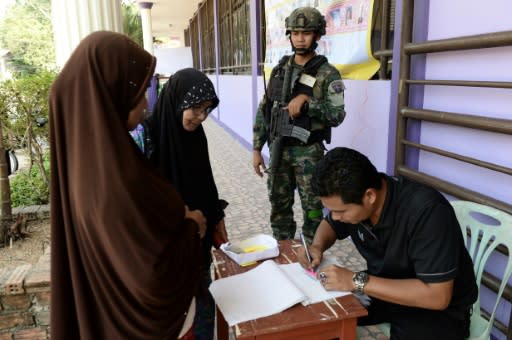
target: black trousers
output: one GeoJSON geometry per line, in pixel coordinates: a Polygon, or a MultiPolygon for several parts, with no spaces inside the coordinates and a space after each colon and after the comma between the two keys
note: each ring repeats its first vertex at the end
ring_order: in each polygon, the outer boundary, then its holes
{"type": "Polygon", "coordinates": [[[363,326],[387,322],[391,324],[390,335],[390,340],[450,340],[462,340],[469,336],[470,309],[459,319],[450,315],[443,311],[439,311],[403,306],[386,302],[374,298],[368,308],[368,317],[358,318],[358,325],[363,326]]]}

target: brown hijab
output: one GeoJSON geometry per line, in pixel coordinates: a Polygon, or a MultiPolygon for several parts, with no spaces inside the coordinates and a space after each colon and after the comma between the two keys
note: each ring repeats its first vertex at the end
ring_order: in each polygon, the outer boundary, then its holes
{"type": "Polygon", "coordinates": [[[157,173],[139,150],[127,131],[126,124],[129,112],[143,97],[155,67],[156,60],[127,37],[117,33],[102,31],[91,34],[79,44],[53,85],[50,97],[51,176],[51,286],[51,339],[176,339],[197,286],[200,265],[198,227],[194,222],[185,218],[184,203],[174,188],[157,173]]]}

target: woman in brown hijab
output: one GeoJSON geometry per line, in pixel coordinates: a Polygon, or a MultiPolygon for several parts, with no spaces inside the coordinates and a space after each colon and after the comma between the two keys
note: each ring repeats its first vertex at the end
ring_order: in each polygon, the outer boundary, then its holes
{"type": "Polygon", "coordinates": [[[146,103],[145,92],[155,68],[156,59],[125,36],[117,33],[103,31],[93,33],[84,39],[75,50],[53,85],[50,97],[51,175],[51,286],[51,339],[175,339],[184,333],[182,329],[197,288],[200,266],[200,224],[204,229],[205,219],[199,212],[190,212],[175,189],[159,175],[139,150],[127,131],[142,119],[142,112],[146,103]]]}

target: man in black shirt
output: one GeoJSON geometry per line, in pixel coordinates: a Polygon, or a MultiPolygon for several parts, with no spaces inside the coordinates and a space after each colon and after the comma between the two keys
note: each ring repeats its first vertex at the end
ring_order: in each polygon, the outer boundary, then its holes
{"type": "Polygon", "coordinates": [[[354,150],[346,148],[335,148],[327,153],[324,159],[318,163],[313,176],[313,189],[330,212],[318,227],[312,244],[309,248],[313,260],[309,264],[302,248],[299,256],[302,265],[310,269],[316,268],[320,263],[323,252],[332,246],[337,239],[343,239],[350,236],[358,250],[367,262],[367,271],[354,273],[349,269],[333,265],[324,268],[317,274],[326,289],[348,291],[369,296],[371,301],[368,310],[368,316],[357,321],[360,326],[385,322],[391,323],[391,339],[464,339],[469,333],[469,318],[472,305],[476,300],[478,292],[471,259],[465,247],[460,227],[450,203],[436,190],[400,177],[391,177],[377,171],[368,158],[354,150]]]}

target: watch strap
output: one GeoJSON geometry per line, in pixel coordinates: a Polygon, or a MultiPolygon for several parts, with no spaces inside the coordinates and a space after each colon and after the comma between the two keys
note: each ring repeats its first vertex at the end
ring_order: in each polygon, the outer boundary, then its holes
{"type": "Polygon", "coordinates": [[[354,283],[355,287],[353,291],[356,294],[360,295],[364,294],[364,289],[368,281],[368,275],[365,271],[355,272],[352,279],[354,283]]]}

